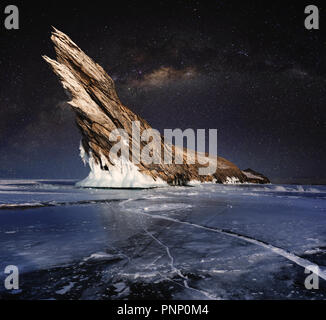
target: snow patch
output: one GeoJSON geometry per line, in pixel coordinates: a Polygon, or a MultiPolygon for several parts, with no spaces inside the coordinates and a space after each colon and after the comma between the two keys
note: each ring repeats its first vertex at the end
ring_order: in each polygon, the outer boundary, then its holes
{"type": "Polygon", "coordinates": [[[67,293],[73,288],[75,284],[74,282],[70,282],[69,285],[68,285],[64,287],[60,290],[56,291],[56,294],[63,295],[67,293]]]}
{"type": "Polygon", "coordinates": [[[123,277],[134,279],[134,280],[139,279],[143,279],[154,278],[161,275],[160,274],[159,272],[137,272],[135,273],[121,273],[120,276],[123,277]]]}
{"type": "Polygon", "coordinates": [[[138,167],[136,166],[130,161],[122,157],[116,162],[114,166],[110,165],[107,165],[105,157],[101,155],[101,160],[102,164],[106,164],[109,170],[102,170],[100,164],[96,163],[91,154],[87,156],[82,146],[80,146],[80,154],[84,164],[88,164],[91,170],[87,178],[77,183],[76,186],[81,187],[106,188],[150,188],[167,186],[166,182],[159,178],[155,180],[149,176],[140,172],[138,167]]]}
{"type": "Polygon", "coordinates": [[[277,185],[273,186],[273,185],[270,187],[266,187],[259,189],[253,190],[256,191],[263,191],[278,192],[297,193],[325,193],[325,190],[319,189],[316,187],[312,187],[299,185],[295,186],[287,186],[277,185]]]}
{"type": "Polygon", "coordinates": [[[242,171],[245,176],[246,174],[247,178],[252,179],[256,179],[264,181],[262,180],[265,180],[261,177],[253,174],[249,172],[242,171]]]}
{"type": "Polygon", "coordinates": [[[29,207],[31,208],[38,207],[42,207],[45,205],[42,203],[36,202],[32,203],[34,202],[30,203],[8,203],[0,204],[0,209],[6,209],[25,208],[29,207]]]}
{"type": "Polygon", "coordinates": [[[144,207],[144,211],[147,212],[153,212],[160,211],[158,212],[167,211],[184,210],[192,208],[192,205],[190,205],[183,203],[168,203],[164,204],[160,204],[162,205],[157,204],[150,206],[148,206],[144,207]]]}
{"type": "Polygon", "coordinates": [[[240,180],[236,177],[227,177],[225,182],[222,184],[240,184],[240,180]]]}
{"type": "Polygon", "coordinates": [[[88,257],[83,260],[87,262],[104,261],[110,261],[121,260],[124,258],[123,256],[118,254],[116,255],[114,255],[102,252],[98,252],[100,253],[95,253],[88,257]]]}
{"type": "Polygon", "coordinates": [[[189,183],[188,181],[188,186],[192,186],[207,185],[217,184],[217,180],[215,179],[211,180],[213,181],[208,181],[202,182],[198,180],[191,180],[189,183]]]}
{"type": "Polygon", "coordinates": [[[306,250],[304,253],[304,254],[311,255],[312,255],[323,252],[324,251],[319,248],[315,248],[317,249],[306,250]]]}

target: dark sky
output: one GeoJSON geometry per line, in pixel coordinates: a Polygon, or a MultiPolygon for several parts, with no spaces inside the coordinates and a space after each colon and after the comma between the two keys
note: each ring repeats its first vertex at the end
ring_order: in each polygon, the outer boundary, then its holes
{"type": "Polygon", "coordinates": [[[71,111],[64,104],[66,97],[56,77],[41,58],[43,54],[55,57],[50,37],[51,25],[68,34],[80,47],[106,70],[116,82],[118,93],[123,103],[142,116],[156,129],[173,128],[215,128],[219,130],[218,153],[244,169],[250,167],[265,174],[275,182],[295,182],[317,183],[326,182],[325,120],[326,94],[326,7],[315,1],[302,2],[298,1],[147,1],[88,1],[88,5],[75,1],[0,1],[0,178],[83,178],[88,172],[78,157],[80,137],[71,111]],[[5,31],[1,20],[6,16],[1,14],[7,4],[16,4],[20,10],[20,31],[5,31]],[[304,7],[309,4],[320,5],[320,31],[309,31],[304,28],[304,7]]]}

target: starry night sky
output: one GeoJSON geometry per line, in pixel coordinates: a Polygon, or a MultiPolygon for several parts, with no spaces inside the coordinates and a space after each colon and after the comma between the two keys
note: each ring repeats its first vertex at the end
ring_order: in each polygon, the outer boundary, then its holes
{"type": "Polygon", "coordinates": [[[72,111],[65,106],[66,96],[56,77],[40,56],[44,54],[55,57],[50,37],[51,25],[68,34],[81,48],[107,71],[116,82],[118,94],[123,103],[146,119],[155,129],[174,128],[218,128],[218,153],[244,169],[249,167],[265,174],[275,182],[326,183],[325,121],[326,91],[326,7],[315,1],[176,1],[111,1],[80,3],[76,1],[0,1],[0,178],[83,178],[89,173],[80,160],[78,147],[80,139],[72,111]],[[16,4],[20,10],[20,31],[6,31],[3,26],[4,11],[6,4],[16,4]],[[309,4],[320,5],[320,31],[309,31],[304,28],[304,7],[309,4]]]}

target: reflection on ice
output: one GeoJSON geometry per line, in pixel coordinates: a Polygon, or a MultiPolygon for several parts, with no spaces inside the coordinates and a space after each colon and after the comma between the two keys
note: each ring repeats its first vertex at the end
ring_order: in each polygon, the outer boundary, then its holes
{"type": "MultiPolygon", "coordinates": [[[[325,219],[326,188],[322,186],[224,185],[202,185],[176,188],[170,187],[146,190],[113,190],[75,189],[73,181],[3,181],[0,185],[0,270],[11,263],[19,267],[24,277],[24,288],[17,298],[84,298],[115,299],[128,298],[208,299],[325,298],[326,294],[322,289],[314,295],[304,288],[304,268],[309,264],[320,266],[320,278],[325,279],[326,256],[325,219]]],[[[0,296],[6,294],[0,291],[0,296]]]]}

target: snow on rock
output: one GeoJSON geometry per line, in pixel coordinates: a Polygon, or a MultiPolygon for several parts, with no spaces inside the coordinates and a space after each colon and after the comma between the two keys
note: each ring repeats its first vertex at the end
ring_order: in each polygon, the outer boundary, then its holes
{"type": "Polygon", "coordinates": [[[227,177],[225,182],[222,184],[239,184],[240,182],[239,178],[235,177],[227,177]]]}
{"type": "Polygon", "coordinates": [[[167,183],[160,178],[156,178],[156,180],[150,176],[141,173],[138,168],[133,163],[128,160],[121,158],[120,161],[116,162],[114,166],[111,166],[109,170],[102,170],[99,164],[96,163],[92,157],[87,160],[91,170],[87,178],[75,184],[79,187],[107,188],[149,188],[167,186],[167,183]]]}
{"type": "MultiPolygon", "coordinates": [[[[128,188],[149,187],[165,185],[186,185],[193,180],[203,182],[214,182],[221,183],[233,181],[242,182],[250,182],[247,176],[234,164],[223,158],[184,149],[182,164],[166,164],[162,161],[151,165],[139,158],[137,154],[129,153],[130,158],[117,163],[110,159],[110,152],[115,143],[110,140],[110,135],[117,129],[123,129],[128,136],[124,142],[130,146],[134,144],[133,129],[133,123],[139,123],[139,134],[151,128],[147,121],[137,115],[121,103],[116,91],[114,82],[101,66],[96,63],[81,50],[66,34],[54,29],[51,39],[54,43],[57,59],[53,60],[48,57],[43,57],[60,80],[70,99],[68,103],[73,109],[76,115],[76,123],[82,135],[83,157],[85,163],[89,163],[91,171],[88,177],[77,185],[85,187],[120,187],[128,188]],[[213,160],[218,166],[213,166],[212,173],[199,174],[208,166],[203,165],[213,160]],[[131,164],[132,155],[136,157],[137,163],[131,164]],[[187,163],[189,153],[193,163],[187,163]],[[231,180],[226,178],[232,176],[231,180]]],[[[179,147],[165,143],[163,138],[160,134],[153,147],[155,151],[163,150],[172,159],[179,147]]],[[[140,146],[141,151],[148,145],[142,142],[140,146]]]]}

